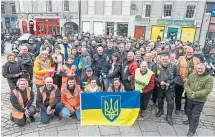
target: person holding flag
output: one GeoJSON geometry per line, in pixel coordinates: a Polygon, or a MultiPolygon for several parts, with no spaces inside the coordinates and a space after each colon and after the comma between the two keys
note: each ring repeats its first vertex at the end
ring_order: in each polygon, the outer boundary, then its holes
{"type": "Polygon", "coordinates": [[[89,53],[88,53],[86,48],[82,48],[81,51],[80,60],[79,61],[78,68],[81,69],[81,79],[84,78],[85,74],[85,69],[90,66],[91,66],[91,59],[89,53]]]}

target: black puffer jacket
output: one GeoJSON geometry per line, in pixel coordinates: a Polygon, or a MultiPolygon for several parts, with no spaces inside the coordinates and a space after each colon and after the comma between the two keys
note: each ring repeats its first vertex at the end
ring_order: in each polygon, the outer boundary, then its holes
{"type": "Polygon", "coordinates": [[[13,62],[7,62],[3,65],[2,72],[3,77],[9,79],[17,79],[19,78],[15,77],[15,74],[18,74],[22,72],[22,70],[26,70],[25,69],[20,63],[15,61],[16,62],[11,63],[13,62]]]}
{"type": "Polygon", "coordinates": [[[106,60],[105,55],[104,54],[100,55],[97,54],[93,56],[92,65],[92,67],[95,72],[99,72],[99,74],[102,68],[102,66],[106,60]]]}

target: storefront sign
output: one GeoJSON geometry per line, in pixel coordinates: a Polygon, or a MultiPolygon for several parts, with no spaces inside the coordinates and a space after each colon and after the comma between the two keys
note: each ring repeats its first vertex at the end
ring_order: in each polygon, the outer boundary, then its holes
{"type": "Polygon", "coordinates": [[[158,25],[170,25],[185,26],[193,26],[194,24],[194,20],[176,20],[162,19],[158,19],[157,22],[158,25]]]}

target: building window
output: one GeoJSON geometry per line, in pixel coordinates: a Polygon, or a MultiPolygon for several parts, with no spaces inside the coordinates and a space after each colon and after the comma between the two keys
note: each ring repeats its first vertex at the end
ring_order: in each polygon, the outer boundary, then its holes
{"type": "Polygon", "coordinates": [[[15,5],[11,5],[12,9],[12,13],[15,14],[16,14],[16,10],[15,5]]]}
{"type": "Polygon", "coordinates": [[[114,22],[106,22],[106,34],[108,35],[112,34],[113,36],[114,32],[114,22]]]}
{"type": "Polygon", "coordinates": [[[5,5],[1,5],[1,14],[5,14],[5,5]]]}
{"type": "Polygon", "coordinates": [[[81,1],[81,14],[88,14],[88,1],[81,1]]]}
{"type": "Polygon", "coordinates": [[[95,1],[95,14],[104,14],[104,1],[95,1]]]}
{"type": "Polygon", "coordinates": [[[172,8],[172,4],[164,4],[164,17],[171,17],[172,8]]]}
{"type": "Polygon", "coordinates": [[[193,18],[194,16],[196,5],[187,5],[186,16],[186,18],[193,18]]]}
{"type": "Polygon", "coordinates": [[[112,14],[115,15],[121,15],[122,13],[122,1],[112,1],[112,14]]]}
{"type": "Polygon", "coordinates": [[[52,12],[52,1],[50,0],[48,2],[48,11],[51,12],[52,12]]]}
{"type": "Polygon", "coordinates": [[[117,35],[126,36],[128,35],[128,24],[126,23],[117,23],[117,35]]]}
{"type": "Polygon", "coordinates": [[[145,12],[145,17],[150,17],[151,11],[151,4],[146,4],[145,7],[146,7],[145,12]]]}
{"type": "Polygon", "coordinates": [[[69,2],[70,1],[66,0],[64,2],[64,11],[69,11],[69,2]]]}

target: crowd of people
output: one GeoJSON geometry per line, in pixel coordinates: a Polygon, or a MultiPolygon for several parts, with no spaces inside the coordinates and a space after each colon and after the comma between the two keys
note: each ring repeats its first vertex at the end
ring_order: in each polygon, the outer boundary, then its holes
{"type": "Polygon", "coordinates": [[[155,117],[161,117],[164,113],[164,100],[166,97],[167,107],[166,121],[173,126],[172,114],[175,107],[175,115],[182,113],[182,104],[181,106],[182,95],[185,91],[185,103],[184,110],[189,120],[182,122],[189,125],[189,129],[188,136],[193,136],[196,132],[198,125],[200,115],[207,97],[212,90],[213,86],[213,78],[208,72],[205,62],[213,63],[215,59],[215,49],[210,39],[203,49],[197,43],[193,43],[178,40],[174,42],[170,40],[163,40],[159,37],[154,41],[148,41],[141,37],[138,39],[113,35],[103,35],[95,36],[92,34],[84,34],[77,36],[60,36],[55,39],[49,36],[42,40],[37,37],[30,39],[28,44],[21,46],[21,50],[19,54],[10,53],[7,57],[7,62],[3,65],[2,74],[7,79],[10,89],[10,99],[12,107],[11,118],[18,126],[25,126],[27,116],[33,122],[35,120],[33,115],[37,112],[41,113],[41,123],[48,123],[54,115],[59,120],[64,117],[71,118],[75,114],[80,121],[80,94],[84,92],[126,92],[139,91],[141,95],[140,110],[140,114],[143,118],[150,100],[157,105],[158,109],[155,117]],[[36,86],[36,106],[32,105],[34,99],[33,82],[36,86]]]}

